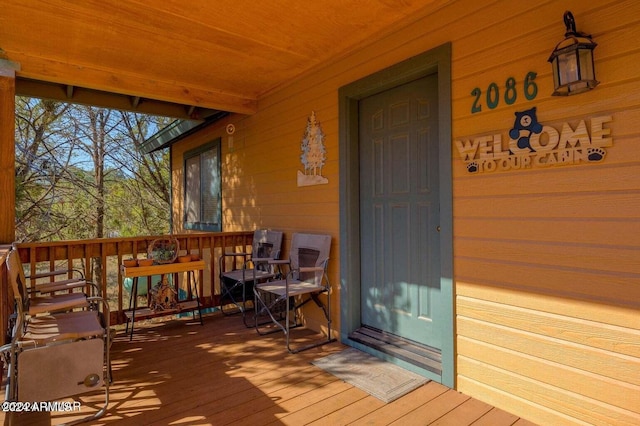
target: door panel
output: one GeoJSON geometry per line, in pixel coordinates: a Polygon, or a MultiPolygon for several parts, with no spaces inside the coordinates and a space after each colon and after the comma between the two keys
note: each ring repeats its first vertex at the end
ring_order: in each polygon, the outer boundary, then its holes
{"type": "Polygon", "coordinates": [[[359,103],[360,165],[361,283],[361,324],[436,348],[441,347],[441,337],[436,324],[440,294],[439,223],[437,76],[431,75],[363,99],[359,103]]]}

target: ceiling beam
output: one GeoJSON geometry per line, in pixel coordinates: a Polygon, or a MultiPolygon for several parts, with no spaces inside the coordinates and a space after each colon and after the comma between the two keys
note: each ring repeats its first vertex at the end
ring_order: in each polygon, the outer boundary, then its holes
{"type": "Polygon", "coordinates": [[[26,54],[13,52],[11,59],[21,64],[21,70],[16,77],[88,88],[102,91],[140,97],[146,99],[155,99],[166,102],[251,115],[257,111],[257,99],[245,95],[231,93],[216,89],[215,81],[211,83],[211,88],[206,88],[158,80],[149,75],[140,75],[126,74],[119,70],[98,69],[87,66],[80,67],[40,57],[33,57],[26,54]]]}
{"type": "Polygon", "coordinates": [[[190,106],[186,105],[141,98],[87,89],[85,88],[18,78],[16,82],[16,95],[54,100],[128,111],[176,118],[188,120],[203,118],[214,113],[220,112],[219,110],[201,109],[197,111],[202,117],[195,117],[188,113],[190,106]],[[70,97],[70,86],[72,88],[70,97]]]}

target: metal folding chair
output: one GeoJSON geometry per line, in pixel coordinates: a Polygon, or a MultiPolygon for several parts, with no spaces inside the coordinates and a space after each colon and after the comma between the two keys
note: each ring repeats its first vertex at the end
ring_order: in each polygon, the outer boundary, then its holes
{"type": "Polygon", "coordinates": [[[54,294],[55,290],[46,292],[30,291],[17,248],[13,247],[8,253],[6,261],[7,267],[12,275],[12,284],[16,284],[16,289],[22,301],[25,315],[34,315],[59,311],[64,311],[79,308],[84,309],[90,307],[90,301],[87,295],[81,292],[77,292],[60,294],[54,294]]]}
{"type": "MultiPolygon", "coordinates": [[[[83,271],[79,269],[57,269],[53,271],[41,272],[29,275],[24,276],[32,284],[28,286],[28,291],[31,295],[44,294],[49,294],[62,291],[71,291],[77,289],[91,289],[91,295],[100,296],[100,291],[99,286],[92,282],[85,279],[83,271]],[[60,278],[66,275],[66,279],[60,279],[60,278]]],[[[14,242],[11,249],[18,250],[14,242]]]]}
{"type": "Polygon", "coordinates": [[[281,248],[283,233],[279,231],[265,230],[256,230],[254,233],[251,253],[243,252],[234,252],[224,253],[219,259],[219,265],[221,289],[221,297],[220,304],[222,312],[227,315],[240,312],[247,327],[254,326],[247,322],[248,301],[253,303],[254,299],[253,287],[255,283],[261,282],[272,279],[277,276],[277,269],[269,262],[275,259],[279,259],[281,248]],[[225,266],[230,259],[232,263],[232,270],[226,271],[225,266]],[[235,305],[236,311],[231,311],[228,305],[235,305]],[[241,267],[237,269],[238,260],[242,261],[241,267]]]}
{"type": "Polygon", "coordinates": [[[109,315],[108,305],[104,299],[97,297],[85,298],[86,306],[101,303],[103,311],[89,310],[43,314],[44,310],[39,310],[37,315],[29,313],[30,298],[24,298],[24,273],[15,249],[9,252],[6,261],[11,288],[15,303],[15,321],[11,330],[11,343],[1,347],[0,352],[8,366],[7,371],[6,402],[16,402],[53,401],[87,392],[91,392],[104,386],[105,401],[103,407],[94,414],[70,423],[75,424],[99,418],[106,412],[109,400],[109,386],[111,379],[109,350],[110,346],[109,315]]]}
{"type": "Polygon", "coordinates": [[[328,263],[331,240],[331,236],[325,235],[293,233],[289,260],[275,261],[270,262],[275,265],[288,265],[289,271],[283,279],[261,283],[257,283],[254,287],[256,319],[255,326],[258,333],[262,335],[281,330],[286,335],[286,345],[289,352],[295,353],[335,341],[331,336],[330,285],[326,271],[328,263]],[[300,316],[301,308],[311,301],[315,303],[322,311],[327,322],[327,329],[326,338],[295,349],[291,347],[290,330],[303,325],[300,316]],[[259,318],[266,316],[276,328],[267,329],[263,323],[259,322],[259,318]]]}

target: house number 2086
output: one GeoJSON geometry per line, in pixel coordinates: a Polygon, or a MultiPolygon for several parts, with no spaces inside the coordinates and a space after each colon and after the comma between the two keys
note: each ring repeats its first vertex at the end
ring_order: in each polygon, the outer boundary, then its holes
{"type": "MultiPolygon", "coordinates": [[[[506,81],[504,87],[504,92],[502,98],[507,105],[511,105],[516,102],[518,95],[518,85],[515,77],[509,77],[506,81]]],[[[522,88],[525,98],[530,101],[534,99],[537,95],[538,89],[535,80],[538,73],[532,72],[528,72],[525,77],[522,88]]],[[[486,106],[490,109],[495,109],[499,105],[501,98],[500,92],[501,90],[497,83],[493,82],[487,88],[484,98],[486,102],[486,106]]],[[[475,88],[471,91],[471,95],[475,98],[471,110],[472,114],[477,113],[482,111],[483,93],[480,88],[475,88]]]]}

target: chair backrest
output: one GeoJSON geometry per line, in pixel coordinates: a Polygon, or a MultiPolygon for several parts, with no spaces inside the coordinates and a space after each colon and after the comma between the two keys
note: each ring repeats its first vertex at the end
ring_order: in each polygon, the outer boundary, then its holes
{"type": "MultiPolygon", "coordinates": [[[[331,235],[315,234],[293,233],[291,247],[289,256],[292,270],[296,270],[302,267],[319,267],[326,268],[329,257],[331,242],[331,235]]],[[[311,279],[317,284],[321,283],[323,273],[312,273],[303,273],[293,278],[306,281],[311,279]]]]}
{"type": "Polygon", "coordinates": [[[18,249],[12,248],[7,256],[6,262],[9,280],[18,311],[18,315],[22,316],[27,311],[28,307],[26,304],[28,303],[28,299],[26,279],[22,265],[19,256],[18,249]]]}
{"type": "MultiPolygon", "coordinates": [[[[280,255],[283,235],[282,231],[277,231],[262,229],[254,231],[252,247],[252,258],[264,258],[279,259],[280,255]]],[[[265,270],[265,271],[271,268],[267,263],[259,263],[255,265],[255,269],[265,270]]]]}
{"type": "Polygon", "coordinates": [[[29,311],[29,300],[25,274],[19,255],[18,250],[13,246],[7,255],[6,262],[9,283],[13,294],[17,316],[11,332],[12,336],[12,345],[15,346],[21,339],[25,330],[26,313],[29,311]]]}
{"type": "Polygon", "coordinates": [[[278,259],[280,254],[283,234],[281,231],[277,231],[263,229],[254,231],[252,250],[252,257],[259,258],[269,258],[278,259]]]}

